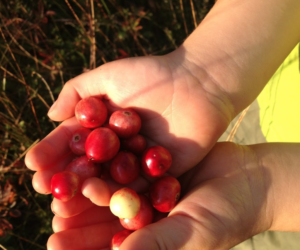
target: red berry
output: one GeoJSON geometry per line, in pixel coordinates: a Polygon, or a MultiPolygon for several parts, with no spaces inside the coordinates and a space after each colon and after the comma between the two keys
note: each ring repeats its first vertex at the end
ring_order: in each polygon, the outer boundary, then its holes
{"type": "Polygon", "coordinates": [[[110,209],[113,214],[120,218],[126,218],[130,219],[134,217],[138,214],[141,205],[141,201],[137,193],[133,190],[129,188],[125,187],[124,187],[115,192],[112,196],[110,200],[110,209]]]}
{"type": "Polygon", "coordinates": [[[112,130],[120,137],[123,138],[127,138],[136,135],[139,131],[141,127],[141,120],[137,112],[130,108],[126,108],[126,109],[119,110],[112,113],[109,119],[109,125],[112,130]]]}
{"type": "Polygon", "coordinates": [[[69,142],[69,146],[72,152],[77,155],[85,155],[85,143],[88,136],[91,132],[91,130],[87,128],[79,128],[73,133],[71,138],[69,142]]]}
{"type": "Polygon", "coordinates": [[[139,160],[138,159],[133,153],[129,152],[120,151],[111,162],[110,169],[110,173],[112,178],[117,182],[121,184],[127,184],[131,182],[137,178],[139,176],[140,168],[139,160]]]}
{"type": "Polygon", "coordinates": [[[75,115],[79,123],[84,127],[89,128],[93,128],[100,127],[106,121],[107,117],[107,109],[106,105],[102,102],[102,100],[96,97],[91,96],[83,99],[78,102],[75,108],[75,115]]]}
{"type": "Polygon", "coordinates": [[[118,137],[112,130],[108,128],[101,127],[92,131],[89,135],[87,139],[85,144],[85,148],[86,154],[89,160],[100,163],[103,162],[110,160],[118,153],[120,146],[120,142],[118,137]]]}
{"type": "Polygon", "coordinates": [[[170,167],[172,163],[172,157],[168,150],[161,146],[153,146],[145,150],[142,157],[141,164],[144,171],[147,175],[154,177],[159,177],[163,175],[170,167]]]}
{"type": "Polygon", "coordinates": [[[141,155],[144,151],[146,148],[146,141],[144,137],[142,135],[138,134],[131,137],[127,138],[121,140],[121,148],[125,150],[129,151],[135,154],[136,155],[141,155]]]}
{"type": "Polygon", "coordinates": [[[139,213],[133,218],[131,219],[120,219],[120,222],[122,226],[126,229],[131,230],[137,230],[151,223],[152,223],[154,214],[153,208],[150,202],[146,196],[144,195],[139,195],[141,201],[141,205],[139,213]]]}
{"type": "Polygon", "coordinates": [[[110,246],[111,250],[119,250],[120,247],[123,242],[123,241],[133,232],[128,230],[124,230],[119,232],[114,235],[111,241],[111,245],[110,246]]]}
{"type": "Polygon", "coordinates": [[[68,164],[65,170],[68,171],[70,171],[77,174],[79,177],[81,185],[87,178],[96,177],[100,177],[101,171],[101,165],[98,163],[92,163],[94,162],[88,160],[87,156],[84,155],[84,156],[79,157],[74,160],[68,164]]]}
{"type": "Polygon", "coordinates": [[[79,184],[80,180],[78,175],[72,172],[68,171],[64,171],[62,172],[57,173],[52,177],[51,182],[51,191],[54,197],[62,201],[67,201],[71,199],[76,194],[78,187],[79,189],[79,184]]]}
{"type": "Polygon", "coordinates": [[[172,210],[174,208],[178,201],[180,197],[181,187],[179,182],[176,178],[169,176],[160,179],[155,182],[150,186],[149,193],[150,200],[152,204],[158,211],[163,212],[168,212],[172,210]]]}

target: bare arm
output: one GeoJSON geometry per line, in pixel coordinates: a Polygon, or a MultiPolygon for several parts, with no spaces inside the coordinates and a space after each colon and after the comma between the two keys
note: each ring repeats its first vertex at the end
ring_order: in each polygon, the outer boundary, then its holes
{"type": "MultiPolygon", "coordinates": [[[[176,176],[192,172],[194,189],[186,189],[189,193],[176,208],[168,218],[153,224],[147,229],[135,232],[124,245],[124,249],[141,249],[129,246],[146,246],[150,249],[158,249],[159,245],[172,249],[189,248],[201,244],[204,249],[223,249],[265,230],[300,230],[299,204],[294,201],[299,200],[299,145],[261,145],[245,147],[254,151],[259,163],[246,161],[244,165],[238,164],[226,148],[220,151],[213,150],[198,167],[192,168],[209,152],[232,118],[253,101],[280,64],[299,40],[300,32],[300,0],[219,0],[205,19],[180,48],[167,56],[139,58],[132,58],[109,63],[69,81],[63,89],[54,107],[48,115],[55,121],[67,120],[28,153],[26,159],[27,166],[36,172],[33,186],[41,193],[49,192],[50,177],[58,170],[58,162],[63,166],[61,158],[68,151],[67,138],[69,132],[79,125],[71,118],[74,114],[74,107],[81,98],[92,95],[106,96],[113,109],[129,106],[136,107],[147,124],[143,131],[152,143],[159,144],[171,149],[173,155],[177,158],[169,173],[176,176]],[[240,166],[253,168],[246,177],[240,166]],[[249,184],[257,188],[255,192],[249,192],[249,184]],[[192,218],[180,215],[188,211],[192,218]],[[258,205],[253,209],[250,199],[258,205]],[[218,221],[209,215],[219,216],[218,221]],[[263,183],[268,183],[268,188],[264,189],[263,183]],[[262,168],[267,175],[260,175],[262,168]],[[235,202],[242,202],[238,209],[235,202]],[[240,215],[237,219],[237,208],[240,215]],[[231,192],[237,192],[235,197],[231,192]],[[178,236],[174,242],[174,235],[178,236]]],[[[67,228],[62,228],[63,232],[55,234],[48,241],[48,249],[72,249],[69,243],[81,248],[102,248],[108,246],[111,235],[99,237],[102,232],[113,232],[113,223],[103,223],[104,218],[100,218],[95,227],[88,227],[84,224],[74,226],[74,214],[86,221],[85,207],[78,205],[76,213],[68,211],[67,228]],[[83,241],[75,235],[83,232],[90,237],[83,241]],[[80,239],[78,243],[69,239],[80,239]],[[101,232],[96,235],[89,232],[101,232]]],[[[54,206],[56,214],[61,215],[62,205],[54,206]]],[[[236,155],[245,161],[243,152],[237,150],[236,155]]],[[[54,228],[59,228],[59,222],[55,221],[54,228]]],[[[87,195],[92,201],[94,195],[87,195]]]]}
{"type": "Polygon", "coordinates": [[[300,143],[270,143],[268,144],[261,144],[249,146],[256,154],[259,161],[259,165],[264,172],[266,188],[267,190],[267,200],[268,208],[265,216],[271,216],[270,219],[271,224],[269,230],[290,231],[300,231],[300,218],[299,214],[300,204],[299,202],[300,198],[300,184],[299,180],[300,172],[300,143]]]}
{"type": "MultiPolygon", "coordinates": [[[[228,249],[254,235],[269,230],[294,231],[300,231],[300,217],[299,213],[300,205],[300,184],[299,180],[300,172],[300,144],[271,143],[246,146],[226,142],[217,144],[201,162],[181,178],[183,196],[178,204],[171,212],[168,217],[135,232],[125,241],[121,249],[195,249],[200,246],[204,250],[221,250],[228,249]]],[[[89,213],[83,213],[74,217],[66,218],[55,216],[53,226],[56,233],[48,240],[48,250],[72,249],[76,247],[87,248],[93,242],[93,248],[102,248],[108,245],[112,235],[99,236],[101,232],[111,232],[120,230],[113,220],[109,226],[105,219],[106,214],[98,213],[97,220],[93,226],[89,213]],[[75,236],[79,234],[88,235],[83,239],[75,236]],[[96,229],[99,233],[95,236],[96,229]]],[[[101,192],[93,194],[93,198],[105,200],[101,192]]]]}
{"type": "Polygon", "coordinates": [[[185,63],[208,91],[222,98],[226,104],[228,96],[233,106],[234,114],[236,114],[249,105],[257,96],[282,62],[288,54],[300,40],[300,1],[296,0],[219,0],[196,30],[188,37],[180,49],[174,52],[172,56],[178,58],[182,58],[177,63],[185,63]]]}

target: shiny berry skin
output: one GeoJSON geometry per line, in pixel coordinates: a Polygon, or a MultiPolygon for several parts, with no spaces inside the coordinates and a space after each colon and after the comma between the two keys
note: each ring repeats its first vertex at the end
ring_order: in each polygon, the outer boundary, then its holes
{"type": "Polygon", "coordinates": [[[112,196],[110,200],[110,209],[113,214],[120,218],[126,218],[130,219],[134,217],[138,214],[141,205],[141,201],[137,193],[133,190],[129,188],[125,187],[124,187],[115,192],[112,196]]]}
{"type": "Polygon", "coordinates": [[[69,146],[72,152],[77,155],[85,155],[85,143],[88,136],[91,132],[91,129],[85,128],[80,128],[76,130],[72,135],[69,142],[69,146]]]}
{"type": "Polygon", "coordinates": [[[90,133],[87,139],[85,144],[85,148],[86,154],[89,160],[100,163],[111,160],[118,153],[120,146],[120,141],[118,137],[112,130],[108,128],[100,127],[101,128],[97,128],[90,133]]]}
{"type": "Polygon", "coordinates": [[[172,210],[175,206],[180,198],[181,186],[179,182],[176,178],[169,176],[165,177],[163,177],[152,184],[149,189],[149,196],[151,203],[155,209],[156,209],[161,212],[168,212],[172,210]]]}
{"type": "Polygon", "coordinates": [[[114,235],[111,241],[110,248],[112,250],[119,250],[120,247],[123,242],[123,241],[133,232],[128,230],[124,230],[119,232],[114,235]]]}
{"type": "Polygon", "coordinates": [[[145,151],[146,147],[146,141],[144,137],[142,135],[138,134],[131,137],[122,139],[121,142],[121,148],[124,150],[130,151],[136,155],[140,155],[145,151]]]}
{"type": "Polygon", "coordinates": [[[148,175],[152,177],[159,177],[163,175],[170,167],[172,163],[172,157],[168,150],[161,146],[152,146],[144,151],[141,161],[141,164],[144,172],[148,175]]]}
{"type": "Polygon", "coordinates": [[[152,206],[148,198],[144,195],[139,195],[141,202],[141,207],[139,212],[134,218],[130,219],[119,219],[121,224],[125,229],[132,230],[134,231],[144,227],[149,224],[152,223],[154,215],[153,207],[152,206]]]}
{"type": "Polygon", "coordinates": [[[121,138],[126,138],[131,137],[137,134],[138,134],[139,131],[141,127],[141,121],[140,117],[137,112],[130,108],[126,108],[126,109],[119,110],[112,113],[109,119],[109,125],[112,130],[121,138]]]}
{"type": "Polygon", "coordinates": [[[100,98],[94,97],[91,96],[83,99],[78,102],[75,108],[75,115],[77,119],[77,120],[83,127],[90,128],[94,128],[99,127],[104,124],[107,118],[107,108],[106,106],[100,98]]]}
{"type": "Polygon", "coordinates": [[[134,154],[130,152],[120,151],[113,159],[111,162],[110,167],[110,174],[113,179],[117,182],[121,184],[127,184],[133,181],[139,176],[140,170],[140,164],[138,159],[134,154]]]}
{"type": "Polygon", "coordinates": [[[87,156],[84,155],[77,158],[70,162],[65,169],[67,171],[69,171],[75,173],[79,176],[80,182],[81,185],[87,178],[96,177],[100,177],[101,173],[101,166],[99,163],[95,163],[91,161],[88,160],[87,156]]]}
{"type": "Polygon", "coordinates": [[[58,173],[57,173],[52,177],[51,182],[51,191],[54,197],[64,202],[69,200],[74,197],[78,189],[80,184],[80,180],[78,175],[75,173],[68,171],[63,171],[58,173]]]}

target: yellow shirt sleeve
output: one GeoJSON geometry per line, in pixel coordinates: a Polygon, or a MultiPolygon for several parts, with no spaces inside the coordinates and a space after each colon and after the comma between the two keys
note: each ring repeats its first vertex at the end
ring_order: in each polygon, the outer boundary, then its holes
{"type": "Polygon", "coordinates": [[[270,80],[261,93],[257,98],[260,109],[260,124],[262,131],[268,142],[300,142],[300,76],[299,53],[299,43],[289,55],[270,80]]]}

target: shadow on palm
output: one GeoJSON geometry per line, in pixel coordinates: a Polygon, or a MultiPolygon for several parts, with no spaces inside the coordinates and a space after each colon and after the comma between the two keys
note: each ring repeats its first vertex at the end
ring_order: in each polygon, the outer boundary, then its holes
{"type": "MultiPolygon", "coordinates": [[[[198,165],[180,177],[182,188],[182,199],[169,215],[146,227],[135,232],[126,239],[122,249],[197,249],[228,249],[251,236],[267,229],[262,226],[268,224],[265,213],[267,200],[266,196],[270,183],[269,174],[263,171],[258,165],[254,154],[250,147],[236,145],[231,143],[219,143],[213,149],[198,165]]],[[[58,225],[65,221],[72,221],[74,228],[55,235],[51,240],[50,244],[61,244],[68,249],[62,242],[64,237],[71,237],[79,230],[87,233],[92,229],[107,230],[111,233],[105,237],[97,240],[88,239],[88,245],[81,245],[88,248],[107,247],[113,234],[121,229],[118,221],[112,218],[110,223],[103,222],[104,218],[109,218],[109,216],[98,213],[88,226],[84,218],[91,216],[91,210],[101,208],[94,206],[94,207],[76,216],[67,219],[57,218],[54,224],[58,225]],[[75,225],[77,221],[84,221],[81,225],[75,225]],[[90,242],[94,242],[91,246],[90,242]]]]}

